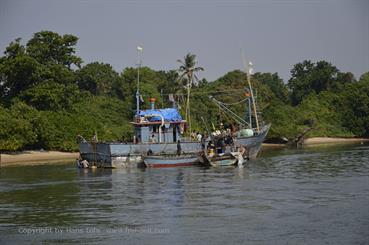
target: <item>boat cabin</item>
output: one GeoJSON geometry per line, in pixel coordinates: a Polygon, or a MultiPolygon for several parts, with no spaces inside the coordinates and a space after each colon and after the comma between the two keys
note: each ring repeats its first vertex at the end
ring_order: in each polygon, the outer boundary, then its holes
{"type": "Polygon", "coordinates": [[[184,128],[186,121],[182,119],[181,115],[176,108],[172,108],[156,109],[152,108],[147,110],[141,110],[135,117],[135,121],[132,123],[134,127],[134,143],[171,143],[176,142],[181,139],[181,134],[183,134],[184,128]]]}

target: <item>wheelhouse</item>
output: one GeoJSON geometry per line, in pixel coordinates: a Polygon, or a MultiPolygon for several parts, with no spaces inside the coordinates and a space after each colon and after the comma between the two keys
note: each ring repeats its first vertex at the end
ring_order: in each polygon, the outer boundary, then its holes
{"type": "Polygon", "coordinates": [[[141,110],[138,115],[135,116],[135,120],[132,123],[134,127],[134,139],[135,143],[171,143],[176,142],[181,139],[181,135],[183,134],[186,122],[181,116],[176,108],[166,108],[162,109],[157,109],[141,110]]]}

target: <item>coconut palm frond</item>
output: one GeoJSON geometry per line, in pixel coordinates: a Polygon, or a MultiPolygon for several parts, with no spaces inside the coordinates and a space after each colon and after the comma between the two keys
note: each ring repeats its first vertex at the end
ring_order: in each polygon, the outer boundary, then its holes
{"type": "Polygon", "coordinates": [[[193,83],[196,85],[198,85],[198,82],[201,80],[197,77],[198,76],[194,74],[194,78],[193,83]]]}
{"type": "Polygon", "coordinates": [[[197,72],[198,71],[204,71],[204,68],[202,67],[195,67],[193,71],[197,72]]]}
{"type": "Polygon", "coordinates": [[[178,59],[177,62],[183,65],[181,67],[183,66],[184,68],[185,64],[182,60],[178,59]]]}

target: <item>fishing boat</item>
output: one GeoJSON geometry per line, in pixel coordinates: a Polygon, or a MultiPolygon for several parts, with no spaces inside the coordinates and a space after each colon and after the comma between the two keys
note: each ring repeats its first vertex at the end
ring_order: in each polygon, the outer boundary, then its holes
{"type": "Polygon", "coordinates": [[[247,76],[248,88],[245,88],[245,92],[244,94],[246,98],[240,99],[242,100],[235,103],[236,104],[245,102],[246,112],[246,116],[242,117],[238,115],[229,108],[227,104],[218,100],[214,96],[209,96],[209,98],[212,102],[218,106],[220,110],[224,112],[230,118],[239,126],[238,130],[236,132],[228,133],[221,135],[221,137],[225,137],[229,136],[233,137],[233,147],[239,148],[241,147],[245,148],[245,152],[246,152],[248,156],[242,155],[248,159],[255,159],[262,146],[262,143],[269,131],[271,124],[267,124],[262,120],[261,116],[261,112],[255,98],[250,78],[253,72],[252,65],[250,61],[247,65],[244,59],[245,71],[247,76]]]}
{"type": "MultiPolygon", "coordinates": [[[[133,139],[129,142],[100,142],[96,139],[89,142],[85,140],[81,140],[79,144],[79,149],[81,160],[86,160],[91,166],[111,168],[128,167],[136,167],[145,166],[143,156],[147,156],[149,151],[153,155],[176,155],[179,141],[183,153],[196,155],[204,151],[201,142],[188,139],[183,137],[187,122],[183,120],[174,102],[172,108],[155,109],[155,98],[150,98],[150,109],[142,110],[140,107],[139,74],[141,64],[140,60],[137,73],[136,112],[131,123],[134,134],[133,139]]],[[[248,124],[246,120],[235,116],[236,120],[240,126],[239,130],[235,134],[234,138],[238,147],[242,146],[246,148],[248,153],[247,158],[251,159],[256,157],[269,130],[271,124],[260,123],[256,112],[256,107],[252,91],[250,80],[248,74],[248,80],[251,93],[247,98],[249,109],[250,122],[248,124]],[[251,124],[251,105],[253,106],[255,115],[256,127],[251,124]]],[[[234,113],[226,107],[226,105],[212,97],[208,97],[221,108],[233,115],[234,113]]],[[[179,162],[183,159],[177,159],[179,162]]],[[[155,160],[155,158],[150,159],[155,160]]]]}
{"type": "Polygon", "coordinates": [[[186,122],[181,116],[176,108],[155,109],[154,105],[155,100],[151,98],[151,109],[145,110],[140,110],[131,123],[134,129],[134,134],[132,142],[125,143],[117,142],[81,142],[79,145],[81,158],[97,165],[97,167],[106,167],[110,168],[143,166],[143,156],[150,154],[155,155],[176,155],[179,143],[183,153],[195,155],[201,151],[201,144],[197,141],[186,140],[182,136],[186,122]]]}
{"type": "Polygon", "coordinates": [[[185,154],[180,156],[176,155],[161,155],[153,156],[155,155],[144,156],[143,158],[144,164],[145,162],[146,167],[169,167],[188,166],[195,165],[198,161],[198,156],[195,154],[185,154]]]}

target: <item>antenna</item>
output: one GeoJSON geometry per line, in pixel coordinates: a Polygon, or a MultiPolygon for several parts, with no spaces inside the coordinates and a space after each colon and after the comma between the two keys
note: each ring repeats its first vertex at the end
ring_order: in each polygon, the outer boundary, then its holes
{"type": "Polygon", "coordinates": [[[253,68],[252,67],[253,65],[251,61],[247,62],[246,58],[244,54],[243,49],[241,49],[241,51],[243,62],[244,68],[247,76],[247,80],[249,87],[251,97],[252,101],[253,109],[255,117],[256,125],[257,129],[256,127],[258,134],[260,131],[259,126],[258,117],[256,109],[255,99],[254,98],[253,91],[250,79],[253,72],[253,68]]]}
{"type": "Polygon", "coordinates": [[[137,83],[136,100],[136,113],[137,117],[139,115],[140,107],[140,94],[139,90],[140,74],[140,70],[142,63],[141,54],[143,50],[143,48],[139,46],[137,46],[137,50],[138,62],[137,67],[138,65],[137,74],[137,83]]]}

